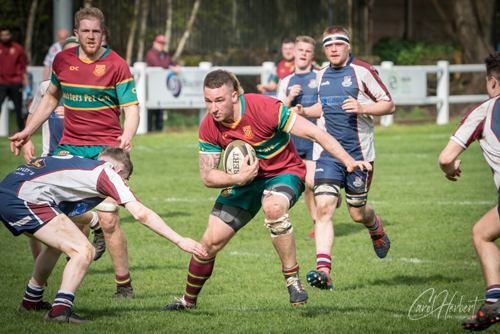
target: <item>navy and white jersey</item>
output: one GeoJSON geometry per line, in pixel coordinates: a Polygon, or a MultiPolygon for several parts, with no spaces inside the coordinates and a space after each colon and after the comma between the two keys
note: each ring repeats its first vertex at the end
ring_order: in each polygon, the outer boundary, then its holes
{"type": "MultiPolygon", "coordinates": [[[[379,77],[376,69],[366,63],[360,61],[351,56],[346,66],[339,68],[328,66],[324,67],[317,73],[318,91],[318,97],[322,107],[326,130],[333,136],[354,159],[371,162],[375,160],[375,152],[373,138],[373,131],[374,125],[372,116],[345,112],[342,108],[343,103],[350,95],[363,105],[372,104],[382,100],[391,101],[391,96],[379,77]]],[[[330,159],[337,160],[323,150],[320,159],[327,155],[330,159]]]]}
{"type": "Polygon", "coordinates": [[[476,140],[478,140],[486,160],[490,166],[493,172],[494,180],[497,190],[500,191],[500,95],[488,100],[478,105],[472,109],[465,115],[456,131],[450,138],[465,149],[476,140]]]}
{"type": "MultiPolygon", "coordinates": [[[[63,133],[64,127],[64,119],[62,118],[53,111],[48,120],[43,123],[42,128],[42,156],[48,156],[53,155],[55,149],[58,145],[63,133]]],[[[50,83],[50,79],[45,81],[41,82],[29,109],[29,113],[33,114],[35,111],[46,92],[50,83]]],[[[59,106],[64,106],[62,98],[58,105],[59,106]]]]}
{"type": "Polygon", "coordinates": [[[11,195],[33,204],[43,204],[52,203],[58,206],[61,211],[70,217],[89,211],[109,196],[116,200],[121,205],[131,201],[139,201],[122,178],[115,172],[111,163],[103,161],[98,161],[70,155],[63,156],[45,157],[34,159],[28,164],[20,166],[0,183],[0,192],[11,195]]]}
{"type": "MultiPolygon", "coordinates": [[[[317,103],[318,99],[318,92],[316,78],[317,70],[312,70],[311,72],[299,74],[293,73],[280,80],[277,90],[277,99],[283,102],[289,94],[291,89],[295,85],[301,85],[301,93],[295,97],[290,106],[291,107],[300,104],[304,107],[309,107],[317,103]]],[[[299,154],[302,159],[312,160],[313,142],[309,140],[290,135],[299,154]]],[[[316,119],[307,119],[316,125],[316,119]]]]}

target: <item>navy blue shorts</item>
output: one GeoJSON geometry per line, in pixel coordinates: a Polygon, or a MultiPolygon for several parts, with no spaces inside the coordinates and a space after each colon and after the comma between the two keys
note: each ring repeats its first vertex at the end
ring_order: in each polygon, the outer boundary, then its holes
{"type": "Polygon", "coordinates": [[[314,142],[313,142],[309,140],[297,137],[293,135],[290,135],[299,155],[301,159],[306,160],[314,160],[312,159],[313,153],[313,148],[314,142]]]}
{"type": "Polygon", "coordinates": [[[366,169],[362,171],[358,169],[351,173],[348,173],[345,166],[337,160],[319,158],[316,163],[315,180],[333,180],[340,181],[340,187],[346,189],[346,193],[353,194],[362,194],[369,191],[372,179],[374,167],[374,162],[371,162],[372,167],[372,171],[368,172],[366,169]]]}
{"type": "Polygon", "coordinates": [[[20,199],[12,195],[0,192],[0,202],[2,205],[0,208],[0,219],[13,235],[17,236],[25,232],[33,234],[50,221],[63,212],[54,203],[42,204],[33,204],[20,199]]]}

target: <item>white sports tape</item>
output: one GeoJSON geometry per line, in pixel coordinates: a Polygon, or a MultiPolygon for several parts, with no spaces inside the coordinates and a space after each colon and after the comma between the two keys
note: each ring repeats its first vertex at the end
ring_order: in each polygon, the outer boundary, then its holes
{"type": "Polygon", "coordinates": [[[103,202],[100,203],[100,204],[95,207],[96,211],[101,212],[114,212],[119,210],[119,207],[117,203],[103,202]]]}
{"type": "Polygon", "coordinates": [[[279,195],[283,197],[287,200],[288,206],[287,210],[291,208],[289,207],[290,203],[290,199],[284,193],[280,192],[273,191],[271,190],[267,190],[267,189],[263,191],[264,196],[265,195],[270,195],[268,194],[275,195],[279,195]]]}
{"type": "Polygon", "coordinates": [[[340,34],[334,34],[326,36],[325,36],[323,40],[323,45],[325,46],[338,42],[344,43],[348,45],[349,45],[349,39],[347,36],[340,34]]]}
{"type": "Polygon", "coordinates": [[[290,221],[288,214],[285,214],[284,216],[275,220],[271,220],[265,219],[265,224],[267,228],[271,231],[271,237],[275,238],[282,235],[286,235],[293,232],[293,228],[290,221]],[[275,224],[280,223],[279,226],[275,224]]]}

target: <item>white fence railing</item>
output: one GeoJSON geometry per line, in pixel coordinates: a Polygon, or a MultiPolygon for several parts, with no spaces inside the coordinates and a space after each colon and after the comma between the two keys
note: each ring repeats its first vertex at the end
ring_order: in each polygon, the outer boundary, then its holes
{"type": "MultiPolygon", "coordinates": [[[[437,108],[437,124],[447,124],[449,120],[449,103],[478,103],[488,99],[488,95],[449,95],[450,73],[485,72],[485,65],[481,64],[463,65],[450,65],[448,61],[440,61],[434,66],[395,66],[390,62],[384,62],[379,66],[375,66],[393,98],[395,105],[412,105],[435,104],[437,108]],[[427,74],[437,73],[437,86],[436,95],[427,97],[427,74]]],[[[230,71],[236,75],[260,76],[260,82],[266,84],[275,70],[275,64],[271,62],[265,62],[260,66],[213,66],[208,62],[201,62],[198,67],[185,67],[179,76],[179,82],[190,89],[191,95],[187,96],[179,95],[172,96],[171,92],[165,86],[165,79],[171,71],[158,68],[147,68],[145,63],[135,63],[131,70],[135,79],[141,115],[141,119],[137,133],[142,134],[147,132],[147,108],[157,107],[167,109],[200,109],[200,118],[207,114],[203,104],[202,87],[203,78],[210,70],[223,69],[230,71]]],[[[8,109],[13,107],[6,99],[0,109],[0,138],[8,135],[9,114],[8,109]]],[[[43,67],[28,67],[28,71],[32,77],[34,93],[42,80],[43,67]]],[[[393,123],[393,115],[381,117],[381,125],[387,126],[393,123]]]]}

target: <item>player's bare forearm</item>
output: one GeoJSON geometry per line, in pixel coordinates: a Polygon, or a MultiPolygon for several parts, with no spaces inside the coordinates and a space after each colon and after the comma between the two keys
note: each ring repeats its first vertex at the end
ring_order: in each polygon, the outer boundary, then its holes
{"type": "Polygon", "coordinates": [[[351,172],[357,168],[371,170],[372,168],[370,163],[363,161],[357,161],[349,155],[336,139],[325,131],[319,128],[315,125],[304,118],[299,116],[298,116],[290,133],[296,136],[316,142],[322,146],[325,150],[336,158],[347,167],[348,172],[351,172]]]}
{"type": "Polygon", "coordinates": [[[238,174],[232,175],[218,169],[220,161],[221,154],[199,153],[199,163],[200,175],[205,186],[212,188],[224,188],[232,186],[243,183],[241,179],[242,179],[243,174],[238,174]]]}
{"type": "Polygon", "coordinates": [[[123,108],[125,116],[123,137],[124,136],[125,136],[131,140],[132,140],[136,133],[139,125],[140,119],[140,114],[139,107],[136,103],[135,105],[131,105],[123,108]]]}
{"type": "Polygon", "coordinates": [[[392,101],[381,100],[375,103],[371,104],[360,104],[357,100],[350,96],[345,100],[341,108],[348,113],[353,113],[370,115],[375,116],[380,116],[393,114],[395,110],[394,102],[392,101]]]}
{"type": "Polygon", "coordinates": [[[461,177],[461,170],[460,168],[461,160],[457,160],[458,156],[466,149],[453,140],[450,140],[445,148],[441,153],[438,161],[440,169],[444,172],[444,176],[451,181],[457,181],[456,177],[461,177]]]}
{"type": "Polygon", "coordinates": [[[310,107],[305,108],[301,105],[299,104],[294,107],[290,108],[290,110],[296,113],[301,116],[308,118],[320,118],[322,114],[322,107],[320,102],[317,103],[310,107]]]}

